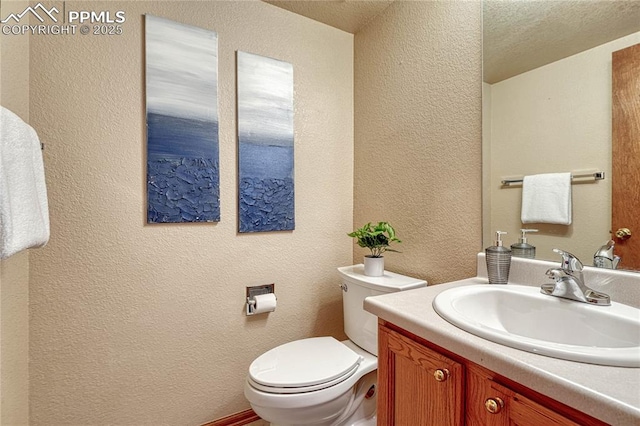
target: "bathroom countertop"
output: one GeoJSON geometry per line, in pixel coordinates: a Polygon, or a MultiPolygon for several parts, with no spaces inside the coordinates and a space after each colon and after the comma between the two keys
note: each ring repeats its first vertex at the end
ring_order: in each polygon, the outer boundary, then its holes
{"type": "Polygon", "coordinates": [[[473,335],[458,328],[440,317],[432,307],[433,300],[437,294],[449,288],[475,284],[487,284],[487,278],[475,277],[463,280],[401,292],[392,293],[365,299],[364,308],[369,312],[412,333],[516,382],[612,425],[640,424],[640,368],[609,367],[569,361],[538,355],[498,344],[473,335]]]}

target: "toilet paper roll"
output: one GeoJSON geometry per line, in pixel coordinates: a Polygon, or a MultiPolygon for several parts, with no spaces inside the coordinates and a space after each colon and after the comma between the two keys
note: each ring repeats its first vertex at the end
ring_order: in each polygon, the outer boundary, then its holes
{"type": "Polygon", "coordinates": [[[274,293],[270,293],[264,294],[254,296],[255,303],[253,313],[257,314],[275,311],[276,307],[276,297],[274,293]]]}

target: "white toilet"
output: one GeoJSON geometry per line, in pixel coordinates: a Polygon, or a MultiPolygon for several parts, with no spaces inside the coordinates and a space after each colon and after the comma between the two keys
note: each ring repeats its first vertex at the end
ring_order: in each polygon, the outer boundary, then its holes
{"type": "Polygon", "coordinates": [[[377,317],[363,310],[363,302],[366,297],[427,286],[425,281],[385,271],[382,277],[365,277],[363,264],[338,268],[342,281],[345,334],[351,339],[341,342],[331,337],[321,337],[298,340],[281,345],[259,356],[250,366],[244,392],[253,409],[261,418],[279,426],[303,425],[334,426],[376,426],[376,408],[375,387],[377,383],[377,317]]]}

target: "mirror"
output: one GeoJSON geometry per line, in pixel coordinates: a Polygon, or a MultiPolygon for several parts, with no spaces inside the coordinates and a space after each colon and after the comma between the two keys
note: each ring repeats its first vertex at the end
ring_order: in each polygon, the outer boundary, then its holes
{"type": "MultiPolygon", "coordinates": [[[[640,2],[528,1],[485,1],[483,7],[483,246],[491,246],[496,230],[507,231],[505,246],[517,242],[520,228],[537,228],[540,232],[529,235],[529,241],[537,248],[536,259],[560,260],[551,248],[556,247],[572,252],[587,265],[591,265],[595,251],[611,238],[611,52],[640,43],[640,2]],[[520,218],[522,186],[503,187],[501,179],[541,173],[603,171],[606,179],[572,184],[573,220],[571,225],[522,225],[520,218]]],[[[620,268],[625,267],[623,258],[620,268]]]]}

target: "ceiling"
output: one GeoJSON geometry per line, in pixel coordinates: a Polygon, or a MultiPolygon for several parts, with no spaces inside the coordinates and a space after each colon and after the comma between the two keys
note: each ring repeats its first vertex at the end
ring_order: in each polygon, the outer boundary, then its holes
{"type": "Polygon", "coordinates": [[[394,0],[329,0],[291,1],[263,0],[263,1],[298,14],[334,27],[353,34],[357,32],[377,16],[383,12],[394,0]]]}
{"type": "MultiPolygon", "coordinates": [[[[640,31],[640,0],[485,0],[483,4],[483,47],[484,81],[492,84],[635,32],[640,31]]],[[[262,0],[273,5],[354,34],[386,10],[395,0],[306,0],[294,1],[262,0]]]]}
{"type": "Polygon", "coordinates": [[[627,35],[640,31],[640,0],[556,0],[494,1],[484,1],[483,8],[483,53],[484,81],[491,84],[547,64],[627,35]]]}

